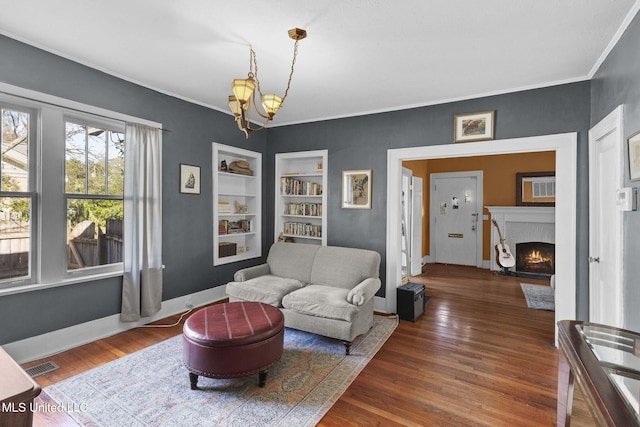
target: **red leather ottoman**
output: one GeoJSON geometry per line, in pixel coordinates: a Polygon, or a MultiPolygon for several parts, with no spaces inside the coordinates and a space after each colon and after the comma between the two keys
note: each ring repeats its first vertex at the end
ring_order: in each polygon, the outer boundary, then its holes
{"type": "Polygon", "coordinates": [[[183,329],[183,363],[189,371],[191,389],[197,389],[198,376],[213,378],[233,378],[259,373],[259,387],[265,386],[268,369],[279,360],[283,352],[284,330],[284,317],[278,309],[270,305],[256,302],[234,302],[213,305],[200,309],[188,318],[183,329]]]}

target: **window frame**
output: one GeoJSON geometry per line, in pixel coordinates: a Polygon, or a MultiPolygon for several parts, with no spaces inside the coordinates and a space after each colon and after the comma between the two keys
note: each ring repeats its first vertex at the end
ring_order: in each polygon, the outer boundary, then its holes
{"type": "Polygon", "coordinates": [[[0,186],[0,197],[23,198],[30,198],[29,241],[29,251],[28,270],[27,275],[13,278],[9,278],[0,280],[0,287],[30,284],[34,282],[36,274],[38,258],[37,243],[39,234],[37,225],[39,212],[38,208],[37,175],[37,162],[39,111],[32,106],[26,105],[4,97],[0,97],[0,110],[7,109],[29,114],[28,145],[27,161],[28,163],[27,171],[28,169],[27,191],[3,191],[0,186]]]}
{"type": "MultiPolygon", "coordinates": [[[[122,122],[98,117],[88,114],[80,114],[75,112],[63,114],[63,127],[65,130],[62,143],[63,156],[65,160],[63,167],[64,173],[66,173],[66,126],[68,122],[88,127],[94,127],[113,132],[126,133],[126,123],[122,122]]],[[[112,273],[123,274],[123,262],[78,268],[79,269],[68,269],[68,262],[65,262],[66,278],[99,274],[112,273]]],[[[123,205],[126,195],[126,188],[123,188],[123,192],[122,196],[108,194],[108,188],[105,186],[106,194],[73,193],[67,193],[63,175],[63,181],[62,196],[64,200],[64,222],[66,231],[67,208],[69,199],[108,200],[123,200],[123,205]]],[[[66,245],[67,234],[65,230],[65,255],[67,250],[66,245]]],[[[126,245],[127,239],[123,236],[126,245]]],[[[86,186],[88,181],[84,181],[86,186]]],[[[106,174],[105,179],[109,176],[106,174]]]]}
{"type": "MultiPolygon", "coordinates": [[[[111,126],[116,125],[125,129],[127,123],[137,123],[161,129],[163,124],[81,103],[0,82],[0,103],[4,106],[10,105],[20,111],[29,110],[34,113],[35,122],[30,124],[30,130],[36,131],[35,145],[30,146],[30,167],[35,168],[35,175],[29,178],[35,180],[32,189],[34,193],[34,202],[32,206],[31,241],[30,278],[0,281],[0,296],[8,295],[80,283],[86,283],[111,277],[123,276],[123,263],[116,263],[103,266],[88,267],[77,270],[67,270],[66,227],[59,224],[66,224],[66,204],[64,178],[65,117],[72,117],[76,119],[111,126]]],[[[123,199],[127,199],[127,192],[125,187],[123,199]]],[[[124,236],[125,244],[131,240],[124,236]]]]}

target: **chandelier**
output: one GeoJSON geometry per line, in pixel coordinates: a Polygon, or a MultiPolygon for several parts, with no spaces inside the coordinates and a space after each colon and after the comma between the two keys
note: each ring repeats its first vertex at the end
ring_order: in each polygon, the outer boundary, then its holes
{"type": "Polygon", "coordinates": [[[260,87],[260,83],[258,77],[258,69],[255,50],[250,46],[249,70],[247,79],[234,79],[232,86],[233,95],[228,97],[229,105],[239,128],[248,138],[253,131],[264,129],[273,118],[276,113],[281,107],[288,94],[294,70],[297,54],[298,42],[307,36],[306,30],[295,28],[288,31],[289,37],[295,41],[294,47],[292,64],[286,89],[282,97],[276,94],[263,94],[260,87]],[[258,127],[251,127],[251,116],[252,110],[260,116],[264,120],[264,124],[258,127]],[[262,112],[259,108],[256,101],[256,91],[260,97],[262,112]]]}

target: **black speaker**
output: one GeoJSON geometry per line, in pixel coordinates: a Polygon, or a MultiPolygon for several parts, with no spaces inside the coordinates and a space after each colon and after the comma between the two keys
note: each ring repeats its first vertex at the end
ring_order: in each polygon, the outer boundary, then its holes
{"type": "Polygon", "coordinates": [[[397,288],[397,313],[400,319],[415,322],[424,312],[426,302],[425,297],[425,289],[424,285],[410,282],[397,288]]]}

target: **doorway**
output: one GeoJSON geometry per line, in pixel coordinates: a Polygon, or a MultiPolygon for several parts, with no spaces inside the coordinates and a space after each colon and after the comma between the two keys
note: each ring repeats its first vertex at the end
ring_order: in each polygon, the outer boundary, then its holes
{"type": "Polygon", "coordinates": [[[402,274],[403,280],[407,280],[411,276],[419,275],[422,271],[422,226],[423,214],[422,209],[423,183],[421,178],[413,176],[412,170],[402,167],[402,189],[401,187],[403,215],[402,220],[402,266],[403,270],[402,274]]]}
{"type": "Polygon", "coordinates": [[[477,222],[482,211],[483,203],[483,171],[467,171],[462,172],[434,173],[430,174],[430,230],[433,230],[433,236],[430,240],[430,254],[432,262],[448,264],[468,265],[482,268],[482,228],[477,222]]]}
{"type": "MultiPolygon", "coordinates": [[[[556,156],[556,210],[555,215],[557,247],[556,294],[555,320],[576,319],[576,231],[577,151],[577,132],[560,134],[460,144],[452,144],[387,150],[387,189],[400,188],[402,161],[442,158],[451,158],[483,155],[554,151],[556,156]]],[[[401,263],[400,257],[401,233],[400,226],[401,204],[400,195],[396,192],[387,191],[387,220],[385,311],[396,312],[396,288],[401,282],[401,263]]]]}

